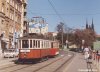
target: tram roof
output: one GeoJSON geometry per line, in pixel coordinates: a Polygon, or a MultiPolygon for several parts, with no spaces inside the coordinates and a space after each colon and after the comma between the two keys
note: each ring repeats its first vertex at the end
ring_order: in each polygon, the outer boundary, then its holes
{"type": "MultiPolygon", "coordinates": [[[[24,39],[22,40],[27,39],[34,39],[47,40],[51,40],[46,38],[42,35],[37,34],[33,33],[35,34],[31,33],[33,34],[28,34],[22,37],[16,38],[21,40],[24,39]]],[[[53,41],[52,39],[51,41],[53,41]]]]}

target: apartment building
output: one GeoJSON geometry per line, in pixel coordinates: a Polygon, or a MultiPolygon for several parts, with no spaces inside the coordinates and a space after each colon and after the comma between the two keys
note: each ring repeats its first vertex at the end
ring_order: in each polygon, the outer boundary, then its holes
{"type": "Polygon", "coordinates": [[[25,19],[26,13],[26,9],[27,1],[26,0],[0,0],[0,48],[3,49],[7,48],[11,48],[12,44],[13,43],[15,38],[13,38],[17,35],[23,36],[23,29],[27,29],[25,28],[26,24],[25,20],[26,21],[25,19]]]}
{"type": "Polygon", "coordinates": [[[22,27],[21,31],[21,35],[20,36],[26,35],[28,32],[27,19],[26,14],[27,16],[27,0],[23,0],[22,9],[22,26],[20,27],[22,27]]]}

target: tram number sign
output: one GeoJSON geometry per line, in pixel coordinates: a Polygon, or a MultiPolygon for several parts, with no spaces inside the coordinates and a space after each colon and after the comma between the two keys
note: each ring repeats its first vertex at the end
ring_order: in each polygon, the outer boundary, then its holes
{"type": "Polygon", "coordinates": [[[30,52],[30,50],[20,50],[20,52],[30,52]]]}

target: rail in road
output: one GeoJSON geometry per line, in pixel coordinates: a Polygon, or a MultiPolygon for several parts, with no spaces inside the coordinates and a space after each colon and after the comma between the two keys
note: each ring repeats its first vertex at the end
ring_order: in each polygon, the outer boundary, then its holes
{"type": "Polygon", "coordinates": [[[3,72],[9,71],[8,72],[17,72],[18,71],[18,72],[25,72],[26,71],[27,72],[27,70],[29,70],[29,72],[44,72],[46,68],[46,70],[48,70],[47,72],[59,72],[61,68],[64,66],[64,64],[68,63],[74,57],[74,53],[69,53],[69,55],[66,52],[65,55],[61,55],[61,56],[51,59],[41,63],[38,63],[38,64],[23,64],[23,65],[21,65],[19,64],[17,65],[15,64],[15,65],[11,65],[11,66],[5,67],[0,69],[0,72],[4,71],[3,72]],[[26,69],[28,69],[26,70],[26,69]],[[3,70],[1,71],[1,70],[3,70]],[[70,56],[69,56],[70,55],[70,56]],[[53,68],[52,67],[53,67],[53,68]],[[31,69],[30,69],[31,68],[31,69]],[[52,68],[52,69],[51,68],[52,68]]]}
{"type": "MultiPolygon", "coordinates": [[[[60,58],[46,65],[45,65],[39,68],[39,69],[34,70],[33,72],[38,72],[41,71],[42,72],[43,69],[48,69],[48,72],[52,70],[50,68],[52,68],[54,65],[57,65],[59,62],[64,61],[64,62],[59,65],[58,67],[57,66],[54,68],[54,71],[51,72],[58,72],[59,70],[65,63],[68,62],[74,55],[72,55],[71,57],[66,60],[65,61],[63,59],[66,58],[66,56],[63,56],[62,58],[60,58]],[[57,68],[56,68],[57,67],[57,68]]],[[[52,69],[53,70],[53,69],[52,69]]]]}

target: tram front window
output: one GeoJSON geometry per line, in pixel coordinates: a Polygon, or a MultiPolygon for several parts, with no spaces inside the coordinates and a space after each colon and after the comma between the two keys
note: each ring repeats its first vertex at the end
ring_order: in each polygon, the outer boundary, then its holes
{"type": "Polygon", "coordinates": [[[22,40],[22,48],[29,48],[29,44],[28,40],[22,40]]]}

